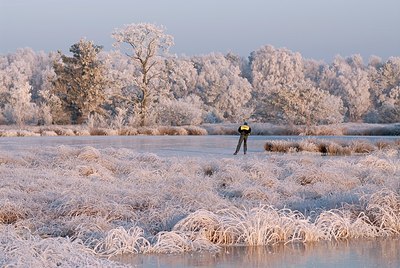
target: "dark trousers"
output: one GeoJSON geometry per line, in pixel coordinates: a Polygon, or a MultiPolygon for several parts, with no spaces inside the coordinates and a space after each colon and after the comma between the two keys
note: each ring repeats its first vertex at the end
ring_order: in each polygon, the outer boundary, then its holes
{"type": "Polygon", "coordinates": [[[247,141],[248,135],[243,135],[245,134],[241,135],[240,136],[236,149],[235,154],[237,154],[240,150],[240,148],[243,141],[244,143],[244,154],[246,154],[247,150],[247,141]]]}

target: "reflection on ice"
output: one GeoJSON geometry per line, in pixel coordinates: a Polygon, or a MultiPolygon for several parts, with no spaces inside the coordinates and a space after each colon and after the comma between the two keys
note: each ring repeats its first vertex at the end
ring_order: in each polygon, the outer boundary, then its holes
{"type": "Polygon", "coordinates": [[[166,255],[162,254],[132,255],[123,255],[113,258],[113,260],[128,264],[134,266],[172,268],[209,267],[266,267],[264,268],[272,267],[325,267],[329,268],[344,267],[360,268],[363,267],[397,267],[400,263],[400,241],[398,237],[387,239],[358,239],[346,241],[323,241],[311,243],[297,243],[285,244],[281,243],[267,246],[247,247],[240,246],[232,247],[224,247],[220,252],[204,252],[166,255]]]}

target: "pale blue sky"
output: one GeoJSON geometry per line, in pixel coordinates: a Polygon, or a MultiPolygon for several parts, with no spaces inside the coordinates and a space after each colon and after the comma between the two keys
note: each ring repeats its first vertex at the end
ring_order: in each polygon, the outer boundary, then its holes
{"type": "Polygon", "coordinates": [[[360,53],[366,63],[371,55],[376,55],[385,59],[391,56],[400,56],[400,0],[238,0],[108,0],[0,0],[0,54],[12,52],[21,47],[30,47],[35,50],[54,51],[59,49],[66,53],[70,46],[84,37],[104,46],[105,50],[111,50],[113,41],[110,35],[114,29],[132,23],[147,22],[165,26],[166,32],[174,37],[175,44],[170,51],[178,55],[201,55],[213,52],[232,52],[244,56],[264,45],[270,44],[276,47],[284,47],[301,53],[303,57],[331,61],[335,55],[347,56],[360,53]]]}

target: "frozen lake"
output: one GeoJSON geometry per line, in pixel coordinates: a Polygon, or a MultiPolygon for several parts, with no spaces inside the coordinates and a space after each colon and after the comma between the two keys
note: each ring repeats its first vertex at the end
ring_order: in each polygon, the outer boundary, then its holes
{"type": "MultiPolygon", "coordinates": [[[[140,153],[154,153],[160,156],[174,157],[185,156],[212,157],[218,158],[232,156],[237,144],[238,136],[224,135],[212,136],[207,136],[85,136],[67,137],[63,136],[57,137],[13,137],[0,139],[0,148],[16,151],[28,149],[33,149],[44,146],[51,146],[66,145],[76,147],[90,146],[99,149],[110,148],[128,148],[140,153]]],[[[275,140],[279,139],[290,140],[296,140],[310,138],[314,138],[344,140],[356,139],[363,140],[389,140],[400,139],[396,136],[326,136],[316,137],[294,136],[250,136],[248,140],[248,154],[259,155],[264,153],[264,145],[266,140],[275,140]]],[[[243,144],[241,150],[239,154],[243,154],[243,144]]]]}

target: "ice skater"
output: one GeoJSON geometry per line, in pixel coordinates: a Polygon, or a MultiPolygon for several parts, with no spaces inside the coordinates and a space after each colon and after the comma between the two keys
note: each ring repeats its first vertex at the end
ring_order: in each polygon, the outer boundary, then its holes
{"type": "Polygon", "coordinates": [[[240,137],[234,155],[238,155],[237,154],[240,150],[240,148],[243,141],[244,143],[244,148],[243,146],[244,152],[245,155],[247,152],[247,139],[251,132],[251,127],[247,125],[249,124],[247,122],[243,122],[245,123],[238,128],[238,132],[240,133],[240,137]]]}

